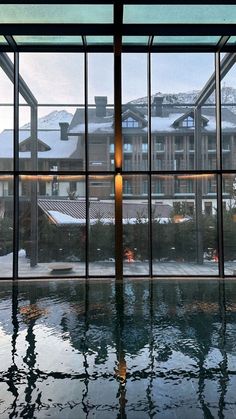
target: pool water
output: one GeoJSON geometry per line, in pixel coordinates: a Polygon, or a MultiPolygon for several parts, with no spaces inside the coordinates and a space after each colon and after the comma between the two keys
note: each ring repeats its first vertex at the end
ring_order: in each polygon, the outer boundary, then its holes
{"type": "Polygon", "coordinates": [[[103,419],[122,418],[144,419],[149,418],[236,418],[236,281],[194,280],[162,280],[154,281],[130,279],[118,284],[108,280],[87,282],[72,280],[31,281],[18,283],[0,282],[0,418],[99,418],[103,419]]]}

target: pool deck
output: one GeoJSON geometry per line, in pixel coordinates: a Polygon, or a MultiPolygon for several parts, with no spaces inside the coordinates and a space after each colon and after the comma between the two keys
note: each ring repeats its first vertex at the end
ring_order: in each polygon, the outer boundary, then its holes
{"type": "MultiPolygon", "coordinates": [[[[201,266],[200,264],[183,262],[170,261],[168,262],[153,262],[153,275],[158,276],[218,276],[218,265],[216,262],[206,261],[201,266]]],[[[39,263],[36,267],[31,267],[29,260],[25,257],[19,257],[19,276],[23,278],[30,277],[53,277],[58,276],[58,272],[52,271],[50,263],[39,263]]],[[[89,276],[115,276],[115,266],[114,262],[106,261],[101,262],[93,262],[89,264],[89,276]]],[[[149,275],[149,266],[148,262],[124,262],[124,275],[132,275],[136,276],[149,275]]],[[[12,255],[6,255],[0,259],[0,278],[6,278],[11,276],[12,266],[12,255]]],[[[61,272],[62,276],[85,276],[85,264],[81,262],[71,262],[72,268],[68,273],[61,272]]],[[[236,270],[236,261],[227,262],[225,266],[225,274],[232,276],[236,270]]]]}

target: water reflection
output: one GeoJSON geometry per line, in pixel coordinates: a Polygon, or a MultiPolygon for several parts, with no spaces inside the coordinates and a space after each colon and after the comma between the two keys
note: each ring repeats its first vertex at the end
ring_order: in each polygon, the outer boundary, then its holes
{"type": "Polygon", "coordinates": [[[195,418],[235,417],[236,396],[234,390],[236,382],[236,283],[213,281],[125,281],[123,285],[112,282],[83,282],[72,280],[47,282],[1,283],[0,290],[0,417],[53,418],[140,418],[160,417],[167,418],[189,418],[189,412],[195,418]]]}

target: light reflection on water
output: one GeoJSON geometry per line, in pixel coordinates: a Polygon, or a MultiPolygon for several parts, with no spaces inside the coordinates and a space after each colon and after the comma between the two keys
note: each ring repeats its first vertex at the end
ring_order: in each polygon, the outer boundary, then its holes
{"type": "Polygon", "coordinates": [[[29,418],[137,418],[232,418],[236,416],[236,282],[202,281],[124,281],[123,285],[108,281],[87,283],[73,280],[44,282],[24,282],[13,285],[9,283],[0,283],[0,418],[24,417],[29,418]]]}

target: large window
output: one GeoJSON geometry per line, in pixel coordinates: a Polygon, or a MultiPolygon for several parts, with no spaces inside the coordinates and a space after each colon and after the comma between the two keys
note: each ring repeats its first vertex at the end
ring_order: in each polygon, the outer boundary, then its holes
{"type": "Polygon", "coordinates": [[[14,56],[3,51],[0,54],[0,166],[0,265],[2,277],[37,277],[57,275],[103,277],[115,275],[116,260],[122,260],[124,275],[181,275],[234,275],[235,246],[230,235],[234,229],[236,140],[236,125],[234,92],[235,76],[235,60],[232,54],[176,52],[123,53],[120,69],[111,52],[96,50],[85,52],[21,52],[14,56]],[[216,76],[216,57],[220,58],[221,80],[216,76]],[[123,182],[119,194],[115,180],[119,173],[123,182]],[[120,157],[117,144],[123,145],[120,157]],[[117,246],[118,239],[122,241],[122,246],[117,246]]]}

